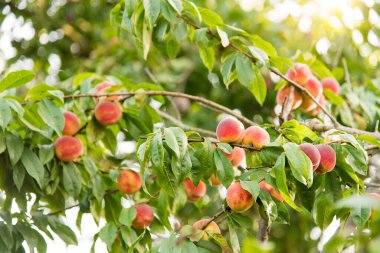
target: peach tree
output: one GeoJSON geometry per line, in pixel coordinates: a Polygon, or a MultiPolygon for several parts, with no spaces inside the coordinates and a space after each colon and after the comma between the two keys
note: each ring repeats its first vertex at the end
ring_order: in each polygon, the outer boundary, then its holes
{"type": "MultiPolygon", "coordinates": [[[[318,242],[311,237],[312,229],[325,230],[334,220],[339,226],[323,249],[328,253],[352,247],[359,252],[376,252],[380,244],[379,225],[380,195],[374,192],[368,193],[368,187],[380,187],[369,178],[369,163],[380,147],[380,134],[376,128],[366,129],[355,123],[352,111],[359,115],[347,102],[363,91],[363,86],[351,84],[347,67],[343,65],[347,77],[341,86],[337,80],[341,78],[341,72],[332,70],[315,57],[300,53],[292,59],[281,57],[274,46],[262,37],[226,23],[219,14],[194,2],[186,0],[121,0],[110,12],[110,24],[117,29],[119,39],[133,44],[139,62],[153,61],[157,65],[165,61],[176,61],[186,50],[199,56],[211,81],[224,84],[226,90],[239,84],[252,98],[252,104],[263,106],[267,98],[267,84],[272,75],[280,79],[276,84],[276,104],[267,122],[249,118],[233,109],[204,97],[167,89],[148,71],[150,80],[137,83],[118,73],[103,75],[91,72],[80,73],[56,86],[43,83],[28,85],[36,77],[33,72],[25,70],[9,72],[0,80],[0,146],[1,172],[0,252],[24,252],[25,241],[31,252],[46,252],[47,247],[44,236],[53,239],[55,234],[68,244],[79,244],[76,235],[64,220],[67,210],[77,208],[77,227],[83,227],[82,215],[90,213],[97,224],[106,220],[93,239],[105,242],[110,252],[315,252],[318,242]],[[206,113],[207,120],[214,128],[206,129],[184,123],[179,107],[183,101],[201,105],[194,114],[206,113]],[[123,141],[134,147],[134,152],[120,152],[123,141]]],[[[370,82],[360,113],[378,112],[378,84],[370,82]]]]}

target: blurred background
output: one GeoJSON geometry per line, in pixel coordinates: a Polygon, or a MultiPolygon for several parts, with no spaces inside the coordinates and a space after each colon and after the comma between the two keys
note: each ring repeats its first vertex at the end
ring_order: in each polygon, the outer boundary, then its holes
{"type": "MultiPolygon", "coordinates": [[[[251,94],[240,85],[232,84],[228,91],[221,82],[219,73],[209,73],[203,65],[198,55],[193,52],[198,49],[189,43],[182,43],[179,56],[175,59],[168,59],[154,51],[150,53],[148,61],[144,61],[137,51],[134,42],[110,23],[109,13],[119,0],[1,0],[0,8],[0,78],[8,72],[21,69],[29,69],[37,73],[36,83],[47,83],[51,85],[69,84],[73,81],[72,77],[81,72],[93,72],[105,76],[115,76],[124,81],[134,83],[159,81],[165,89],[180,91],[205,97],[238,111],[260,123],[273,121],[274,114],[276,77],[267,74],[268,96],[263,107],[259,106],[251,94]]],[[[278,51],[280,56],[296,59],[316,58],[325,64],[341,83],[345,82],[343,58],[346,62],[352,84],[365,90],[368,83],[380,88],[380,36],[380,0],[228,0],[193,0],[199,5],[212,9],[221,15],[226,23],[240,27],[271,42],[278,51]]],[[[181,100],[177,102],[186,123],[208,129],[215,130],[215,122],[210,120],[210,112],[201,109],[198,105],[181,100]]],[[[93,233],[98,230],[92,220],[84,217],[82,221],[87,223],[82,232],[78,231],[80,247],[70,246],[70,252],[88,252],[91,246],[93,233]]],[[[312,217],[302,217],[296,216],[295,220],[299,221],[299,230],[290,232],[285,224],[273,238],[280,240],[287,236],[294,242],[313,226],[312,217]]],[[[299,252],[309,252],[310,248],[316,247],[320,249],[328,237],[321,240],[322,232],[315,228],[307,239],[311,243],[299,246],[299,252]]],[[[65,244],[58,239],[49,244],[48,252],[67,252],[65,244]]],[[[365,129],[372,125],[371,115],[362,115],[359,110],[358,117],[366,123],[359,128],[365,129]]],[[[67,222],[74,228],[76,210],[74,209],[68,213],[67,222]]],[[[104,245],[98,240],[97,251],[104,252],[104,245]]],[[[283,244],[283,253],[287,248],[296,246],[283,244]]],[[[357,120],[351,124],[359,124],[357,120]]]]}

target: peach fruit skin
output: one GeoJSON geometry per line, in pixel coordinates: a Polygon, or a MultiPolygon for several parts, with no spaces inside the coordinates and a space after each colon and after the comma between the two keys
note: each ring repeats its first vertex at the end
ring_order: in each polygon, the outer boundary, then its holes
{"type": "MultiPolygon", "coordinates": [[[[215,233],[221,234],[221,232],[219,226],[213,221],[203,229],[205,231],[212,231],[215,233]]],[[[194,229],[202,230],[202,229],[204,225],[208,223],[209,221],[209,219],[203,219],[194,223],[193,226],[194,229]]],[[[208,236],[205,232],[203,236],[201,239],[204,240],[208,240],[208,236]]]]}
{"type": "Polygon", "coordinates": [[[64,118],[65,122],[64,127],[62,133],[63,135],[67,135],[72,136],[74,135],[80,130],[81,124],[79,119],[74,113],[70,112],[65,112],[64,114],[64,118]]]}
{"type": "Polygon", "coordinates": [[[264,180],[260,182],[259,185],[261,189],[267,191],[271,196],[275,198],[281,202],[285,201],[284,200],[280,193],[277,192],[274,187],[269,184],[264,180]]]}
{"type": "Polygon", "coordinates": [[[246,145],[252,145],[254,148],[261,149],[266,145],[270,143],[270,137],[267,131],[264,129],[258,126],[250,126],[245,130],[243,140],[243,144],[246,145]]]}
{"type": "Polygon", "coordinates": [[[199,180],[199,184],[196,186],[194,185],[190,179],[191,178],[186,178],[184,181],[184,189],[189,201],[191,201],[195,202],[199,200],[200,200],[201,197],[205,195],[206,191],[206,186],[204,182],[200,181],[199,180]]]}
{"type": "Polygon", "coordinates": [[[312,164],[314,172],[318,167],[320,163],[321,157],[321,156],[318,149],[312,144],[308,143],[304,143],[299,146],[299,149],[303,151],[309,158],[312,164]]]}
{"type": "Polygon", "coordinates": [[[210,176],[211,185],[216,186],[220,185],[221,183],[217,175],[215,174],[214,174],[210,176]]]}
{"type": "Polygon", "coordinates": [[[240,182],[234,182],[228,187],[226,196],[226,200],[228,205],[231,209],[232,210],[238,212],[242,212],[246,211],[254,204],[254,200],[252,195],[247,191],[241,187],[240,182]]]}
{"type": "Polygon", "coordinates": [[[136,211],[136,216],[132,223],[132,226],[137,229],[143,229],[147,227],[151,224],[154,219],[154,214],[152,209],[148,204],[142,203],[143,204],[138,204],[134,206],[134,207],[136,211]]]}
{"type": "Polygon", "coordinates": [[[122,110],[121,105],[117,102],[106,101],[102,101],[96,106],[95,111],[95,116],[98,121],[103,125],[110,125],[118,122],[120,119],[122,115],[122,110]]]}
{"type": "Polygon", "coordinates": [[[224,142],[230,143],[231,142],[240,142],[242,138],[244,131],[244,125],[238,120],[232,117],[228,117],[223,119],[219,122],[219,123],[216,130],[216,134],[219,141],[224,142]]]}
{"type": "Polygon", "coordinates": [[[141,186],[141,180],[140,175],[136,172],[132,170],[124,170],[120,172],[120,173],[117,180],[118,183],[118,187],[120,191],[127,194],[131,194],[135,193],[140,190],[141,186]]]}
{"type": "Polygon", "coordinates": [[[243,148],[238,147],[234,147],[232,153],[230,154],[226,153],[227,158],[232,162],[230,163],[234,166],[237,166],[241,164],[243,161],[245,157],[245,152],[243,148]]]}
{"type": "Polygon", "coordinates": [[[67,162],[73,161],[77,158],[82,155],[83,151],[83,144],[81,140],[79,138],[70,136],[61,136],[55,143],[55,153],[58,158],[62,161],[67,162]]]}
{"type": "Polygon", "coordinates": [[[316,171],[318,173],[323,174],[329,172],[335,168],[336,162],[336,154],[333,148],[326,144],[320,144],[322,145],[317,145],[317,148],[321,156],[321,158],[320,163],[316,171]]]}
{"type": "Polygon", "coordinates": [[[331,90],[335,95],[338,95],[340,92],[340,85],[334,78],[328,77],[329,78],[324,78],[321,82],[324,90],[327,89],[331,90]]]}
{"type": "MultiPolygon", "coordinates": [[[[321,108],[317,106],[316,108],[307,112],[307,114],[314,116],[316,116],[321,110],[321,108]]],[[[324,107],[326,103],[326,100],[324,95],[322,94],[319,99],[318,101],[321,106],[324,107]]]]}
{"type": "MultiPolygon", "coordinates": [[[[303,86],[307,89],[312,96],[318,101],[321,95],[322,95],[323,89],[322,85],[315,77],[311,77],[303,86]]],[[[305,94],[302,95],[303,100],[302,105],[301,103],[300,109],[306,112],[316,108],[318,106],[317,105],[310,97],[305,94]]]]}
{"type": "Polygon", "coordinates": [[[300,63],[295,63],[293,66],[293,68],[289,68],[289,69],[286,74],[288,78],[297,83],[301,85],[308,81],[312,74],[311,70],[310,69],[307,65],[300,63]]]}
{"type": "MultiPolygon", "coordinates": [[[[278,104],[282,105],[286,95],[289,99],[289,95],[291,90],[291,86],[286,86],[278,91],[276,98],[277,104],[278,104]]],[[[292,109],[294,110],[298,108],[302,103],[302,97],[300,93],[294,88],[293,97],[293,102],[292,109]]]]}

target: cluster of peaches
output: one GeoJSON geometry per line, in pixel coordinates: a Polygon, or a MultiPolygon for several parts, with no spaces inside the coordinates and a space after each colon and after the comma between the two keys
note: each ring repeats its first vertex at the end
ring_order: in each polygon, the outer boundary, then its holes
{"type": "MultiPolygon", "coordinates": [[[[83,144],[81,140],[73,135],[80,131],[81,127],[81,123],[77,115],[71,112],[64,112],[64,127],[62,133],[62,137],[58,138],[55,143],[55,154],[61,161],[68,162],[76,160],[83,152],[83,144]]],[[[110,125],[117,123],[120,119],[122,115],[122,108],[119,102],[117,102],[118,98],[111,97],[107,99],[98,99],[94,100],[97,105],[96,105],[94,114],[97,121],[101,124],[105,126],[110,125]]],[[[105,82],[100,85],[96,87],[97,92],[100,93],[112,84],[105,82]]]]}
{"type": "MultiPolygon", "coordinates": [[[[311,69],[307,65],[300,63],[296,63],[293,67],[289,69],[286,75],[291,80],[302,86],[323,106],[325,105],[326,101],[323,91],[327,89],[332,91],[336,95],[338,95],[340,91],[340,86],[338,82],[333,78],[327,77],[320,81],[313,75],[311,69]]],[[[298,108],[302,111],[310,115],[314,116],[318,114],[321,110],[313,100],[305,94],[301,94],[298,90],[294,88],[292,109],[294,110],[298,108]]],[[[285,97],[289,97],[291,90],[291,86],[289,85],[283,88],[278,92],[276,100],[278,104],[283,104],[285,97]]]]}

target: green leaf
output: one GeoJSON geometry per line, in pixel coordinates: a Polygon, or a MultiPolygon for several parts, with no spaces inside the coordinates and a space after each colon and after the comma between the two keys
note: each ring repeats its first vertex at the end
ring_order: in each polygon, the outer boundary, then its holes
{"type": "Polygon", "coordinates": [[[174,135],[178,144],[179,148],[179,157],[182,158],[183,158],[187,150],[188,140],[187,142],[187,137],[185,133],[182,128],[176,127],[170,127],[170,129],[174,135]]]}
{"type": "Polygon", "coordinates": [[[76,197],[80,194],[82,186],[82,177],[80,173],[74,163],[70,162],[71,163],[63,163],[63,185],[65,189],[71,196],[76,197]]]}
{"type": "Polygon", "coordinates": [[[92,186],[92,190],[94,195],[98,201],[99,202],[101,202],[103,198],[105,192],[103,184],[103,182],[100,177],[97,173],[97,168],[94,162],[88,157],[83,157],[83,161],[84,167],[89,175],[91,182],[92,186]]]}
{"type": "Polygon", "coordinates": [[[71,229],[71,228],[64,224],[60,222],[57,218],[49,217],[48,219],[50,227],[53,231],[55,233],[67,244],[69,244],[78,245],[78,241],[76,236],[74,232],[71,229]]]}
{"type": "Polygon", "coordinates": [[[216,28],[219,36],[221,40],[222,46],[225,47],[229,46],[230,42],[229,43],[228,35],[221,27],[217,26],[216,28]]]}
{"type": "Polygon", "coordinates": [[[13,171],[13,180],[18,190],[20,191],[23,185],[24,180],[25,176],[25,170],[24,166],[21,165],[23,164],[18,163],[14,166],[13,171]]]}
{"type": "Polygon", "coordinates": [[[9,123],[12,119],[12,113],[9,105],[6,101],[5,99],[0,98],[0,126],[4,129],[6,128],[9,123]]]}
{"type": "Polygon", "coordinates": [[[217,26],[223,25],[223,20],[218,14],[211,10],[206,8],[198,7],[200,8],[198,8],[200,12],[202,17],[202,21],[208,26],[214,27],[217,26]]]}
{"type": "Polygon", "coordinates": [[[263,40],[260,36],[256,35],[251,35],[250,38],[252,42],[254,45],[255,46],[263,50],[267,54],[270,56],[276,56],[277,54],[276,50],[273,46],[272,44],[267,41],[263,40]]]}
{"type": "Polygon", "coordinates": [[[0,154],[4,152],[6,149],[7,148],[6,143],[6,136],[2,134],[1,136],[0,134],[0,154]]]}
{"type": "Polygon", "coordinates": [[[12,165],[14,165],[18,162],[22,155],[23,149],[24,147],[22,139],[18,136],[11,135],[7,135],[6,138],[6,143],[7,149],[9,156],[12,165]]]}
{"type": "Polygon", "coordinates": [[[355,208],[351,211],[351,214],[352,220],[355,225],[361,229],[363,229],[365,225],[369,219],[371,215],[371,209],[369,208],[361,208],[360,206],[355,208]]]}
{"type": "Polygon", "coordinates": [[[159,15],[160,11],[160,0],[143,0],[144,10],[145,8],[145,14],[148,18],[151,29],[152,28],[159,15]]]}
{"type": "Polygon", "coordinates": [[[214,159],[215,165],[217,169],[217,174],[219,179],[223,184],[226,187],[230,185],[233,180],[234,176],[234,172],[231,163],[222,150],[218,149],[214,151],[214,159]]]}
{"type": "Polygon", "coordinates": [[[39,103],[38,112],[39,114],[45,123],[49,126],[60,136],[62,135],[62,131],[65,123],[63,113],[62,113],[60,108],[58,107],[48,99],[44,99],[39,103]]]}
{"type": "Polygon", "coordinates": [[[260,192],[260,188],[257,182],[253,181],[240,181],[241,187],[250,193],[252,193],[251,194],[255,200],[256,200],[260,192]]]}
{"type": "Polygon", "coordinates": [[[332,221],[335,214],[334,215],[333,208],[333,203],[327,198],[326,194],[322,194],[315,200],[316,218],[316,222],[319,227],[323,230],[327,228],[327,227],[332,221]]]}
{"type": "Polygon", "coordinates": [[[44,184],[44,176],[45,172],[44,168],[42,164],[35,153],[32,152],[29,148],[25,147],[24,147],[21,158],[22,163],[29,175],[35,179],[40,187],[41,188],[43,188],[44,184]]]}
{"type": "Polygon", "coordinates": [[[240,233],[240,228],[236,222],[230,217],[227,217],[228,224],[228,228],[231,245],[235,252],[240,252],[240,245],[238,235],[238,230],[240,233]]]}
{"type": "Polygon", "coordinates": [[[285,155],[283,152],[278,158],[273,169],[276,179],[276,184],[279,191],[282,197],[283,197],[287,204],[288,204],[293,208],[298,211],[301,211],[301,208],[300,208],[296,205],[292,199],[289,194],[287,183],[285,168],[285,155]]]}
{"type": "Polygon", "coordinates": [[[164,158],[164,150],[162,140],[162,135],[160,130],[153,138],[152,140],[151,149],[151,156],[153,165],[158,168],[161,169],[163,168],[164,158]]]}
{"type": "Polygon", "coordinates": [[[117,227],[116,225],[112,223],[107,223],[99,232],[99,237],[107,246],[109,248],[111,247],[115,240],[117,235],[117,227]]]}
{"type": "Polygon", "coordinates": [[[233,151],[233,149],[231,145],[227,143],[223,143],[219,142],[221,143],[217,143],[217,147],[221,149],[224,153],[231,154],[233,151]]]}
{"type": "Polygon", "coordinates": [[[179,145],[177,141],[176,137],[172,129],[173,128],[165,128],[164,131],[165,138],[165,142],[168,146],[175,154],[177,157],[178,159],[180,156],[180,150],[179,145]]]}
{"type": "Polygon", "coordinates": [[[237,76],[240,83],[252,92],[252,93],[261,106],[265,100],[266,92],[266,87],[265,82],[258,68],[253,65],[249,59],[241,55],[237,55],[236,60],[236,66],[237,76]]]}
{"type": "Polygon", "coordinates": [[[253,46],[249,46],[249,52],[250,50],[252,56],[256,59],[255,65],[260,67],[265,66],[267,66],[267,64],[269,61],[268,55],[262,50],[259,48],[253,46]]]}
{"type": "Polygon", "coordinates": [[[285,153],[289,163],[292,173],[295,178],[296,179],[303,184],[309,187],[312,185],[313,181],[313,171],[311,162],[304,152],[301,151],[296,144],[292,143],[287,143],[283,145],[285,153]]]}
{"type": "Polygon", "coordinates": [[[2,92],[5,90],[17,87],[25,84],[33,80],[35,76],[33,72],[25,70],[19,70],[21,71],[11,72],[4,78],[0,81],[0,92],[2,92]]]}
{"type": "Polygon", "coordinates": [[[235,62],[237,55],[238,54],[232,54],[225,58],[221,67],[221,73],[223,77],[223,81],[226,86],[227,89],[232,82],[233,82],[234,78],[232,74],[233,70],[233,66],[235,62]]]}
{"type": "Polygon", "coordinates": [[[128,253],[133,253],[135,248],[137,244],[144,236],[146,232],[145,228],[143,231],[138,237],[130,246],[128,250],[128,253]]]}
{"type": "Polygon", "coordinates": [[[212,72],[215,62],[215,52],[213,47],[207,47],[199,46],[200,57],[201,57],[203,63],[209,71],[210,72],[212,72]]]}
{"type": "Polygon", "coordinates": [[[132,223],[136,216],[136,209],[133,207],[128,208],[122,209],[121,214],[120,212],[119,222],[124,225],[128,227],[130,227],[132,223]]]}
{"type": "Polygon", "coordinates": [[[179,15],[181,13],[183,9],[182,0],[168,0],[169,4],[173,7],[174,11],[175,9],[179,15]]]}
{"type": "Polygon", "coordinates": [[[228,244],[225,238],[220,233],[216,233],[212,231],[205,231],[208,235],[213,240],[222,248],[222,252],[225,253],[233,253],[233,251],[228,244]]]}
{"type": "Polygon", "coordinates": [[[209,139],[206,139],[203,147],[200,151],[201,152],[200,155],[199,159],[200,163],[200,171],[202,171],[202,173],[206,178],[211,176],[214,173],[215,167],[214,159],[213,154],[213,150],[212,145],[209,139]]]}
{"type": "Polygon", "coordinates": [[[144,21],[143,28],[143,51],[144,59],[146,60],[148,56],[149,51],[151,47],[152,41],[152,31],[144,21]]]}

